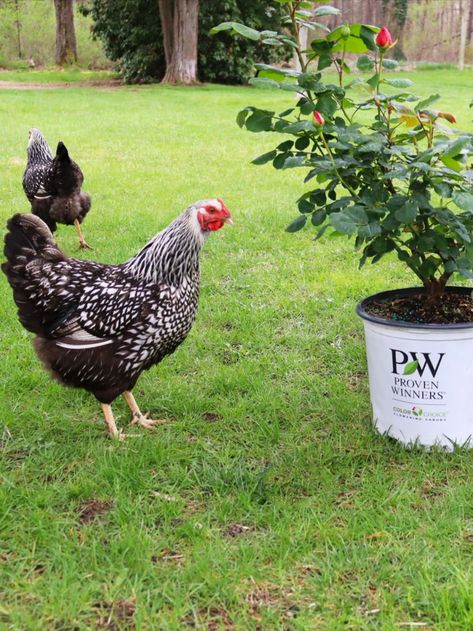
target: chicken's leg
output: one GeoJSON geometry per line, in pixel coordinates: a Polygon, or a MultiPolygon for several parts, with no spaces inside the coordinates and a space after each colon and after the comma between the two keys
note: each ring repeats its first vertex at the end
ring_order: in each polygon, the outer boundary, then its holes
{"type": "Polygon", "coordinates": [[[117,428],[115,420],[113,414],[112,409],[110,404],[106,404],[100,403],[104,414],[105,421],[109,435],[113,438],[115,438],[121,441],[128,437],[139,437],[139,434],[126,434],[121,430],[117,428]]]}
{"type": "Polygon", "coordinates": [[[118,430],[113,414],[111,406],[112,405],[101,403],[101,405],[108,431],[109,435],[113,438],[117,438],[118,440],[122,440],[126,437],[121,430],[118,430]]]}
{"type": "Polygon", "coordinates": [[[138,424],[148,429],[152,429],[155,425],[167,423],[162,419],[154,420],[150,419],[145,415],[142,414],[131,391],[124,391],[123,395],[131,411],[133,416],[131,422],[133,424],[138,424]]]}
{"type": "Polygon", "coordinates": [[[75,219],[74,222],[78,235],[80,244],[78,249],[94,249],[90,246],[89,246],[85,240],[81,230],[80,223],[78,219],[75,219]]]}

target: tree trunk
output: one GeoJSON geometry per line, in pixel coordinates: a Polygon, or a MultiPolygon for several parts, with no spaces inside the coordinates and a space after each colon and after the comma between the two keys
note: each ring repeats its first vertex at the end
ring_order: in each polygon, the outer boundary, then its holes
{"type": "Polygon", "coordinates": [[[54,0],[56,16],[56,49],[55,58],[56,64],[63,66],[69,64],[77,63],[77,49],[74,23],[73,0],[54,0]]]}
{"type": "Polygon", "coordinates": [[[16,18],[15,22],[17,31],[17,33],[18,55],[21,60],[22,57],[21,34],[21,23],[19,17],[19,7],[18,0],[15,0],[15,4],[16,18]]]}
{"type": "Polygon", "coordinates": [[[470,9],[470,4],[469,0],[463,0],[460,4],[460,44],[459,49],[458,70],[464,70],[465,62],[465,55],[470,17],[469,13],[470,9]]]}
{"type": "Polygon", "coordinates": [[[159,7],[163,33],[163,40],[166,63],[166,72],[162,82],[173,84],[192,84],[197,82],[197,48],[199,0],[159,0],[159,7]]]}

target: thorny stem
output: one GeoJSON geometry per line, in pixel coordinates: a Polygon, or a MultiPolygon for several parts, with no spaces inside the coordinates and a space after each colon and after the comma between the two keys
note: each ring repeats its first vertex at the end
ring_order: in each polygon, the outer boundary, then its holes
{"type": "Polygon", "coordinates": [[[340,182],[345,188],[345,189],[349,191],[354,198],[358,200],[359,197],[352,187],[345,182],[339,171],[336,166],[334,157],[322,130],[321,134],[321,138],[324,145],[332,163],[334,168],[334,172],[335,172],[340,182]]]}

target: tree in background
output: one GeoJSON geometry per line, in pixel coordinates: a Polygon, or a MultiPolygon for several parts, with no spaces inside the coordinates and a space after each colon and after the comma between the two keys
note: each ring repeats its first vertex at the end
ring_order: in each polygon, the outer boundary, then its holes
{"type": "MultiPolygon", "coordinates": [[[[269,0],[206,0],[200,4],[195,35],[197,39],[197,67],[196,78],[202,81],[228,83],[244,83],[253,75],[254,62],[276,63],[287,55],[281,46],[264,47],[259,43],[246,40],[234,41],[226,32],[212,38],[208,33],[211,27],[222,21],[233,21],[244,22],[254,28],[276,30],[281,28],[282,8],[269,0]]],[[[171,73],[167,74],[166,45],[163,36],[162,21],[158,7],[147,0],[92,0],[89,5],[81,9],[82,13],[90,14],[94,22],[93,35],[101,39],[107,56],[118,63],[118,67],[127,82],[145,82],[154,80],[171,79],[171,73]]],[[[176,9],[177,3],[172,0],[160,0],[160,5],[172,5],[176,9]]],[[[187,5],[192,2],[197,5],[197,0],[179,0],[187,5]]],[[[178,60],[170,65],[179,64],[178,60]]]]}
{"type": "Polygon", "coordinates": [[[159,0],[159,8],[162,27],[164,49],[166,65],[166,71],[162,83],[181,84],[191,84],[197,82],[197,52],[199,0],[159,0]]]}
{"type": "Polygon", "coordinates": [[[200,30],[198,51],[200,79],[204,81],[229,84],[247,83],[254,74],[254,64],[258,62],[265,63],[276,63],[290,59],[291,54],[281,45],[265,46],[258,42],[240,38],[234,38],[226,32],[222,32],[215,36],[209,36],[210,29],[220,22],[229,21],[241,22],[254,29],[275,31],[282,30],[282,21],[285,14],[281,5],[269,0],[206,0],[205,7],[201,6],[199,18],[199,26],[200,30]]]}
{"type": "Polygon", "coordinates": [[[74,19],[73,0],[54,0],[56,16],[56,49],[55,58],[56,64],[62,66],[77,62],[77,48],[74,24],[74,19]]]}

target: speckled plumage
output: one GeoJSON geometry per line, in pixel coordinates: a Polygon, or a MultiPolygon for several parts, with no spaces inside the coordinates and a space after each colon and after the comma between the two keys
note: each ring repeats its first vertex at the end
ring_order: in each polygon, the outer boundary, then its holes
{"type": "Polygon", "coordinates": [[[29,330],[36,334],[35,347],[40,358],[52,374],[64,384],[84,388],[93,393],[100,402],[108,404],[125,391],[131,390],[142,371],[149,368],[174,351],[185,339],[194,321],[199,297],[199,252],[209,232],[214,228],[202,229],[197,216],[204,201],[190,207],[164,230],[156,235],[138,254],[123,264],[107,265],[66,257],[57,247],[47,226],[34,215],[16,215],[9,220],[5,244],[6,263],[2,267],[12,287],[20,321],[29,330]]]}
{"type": "Polygon", "coordinates": [[[27,149],[27,164],[22,180],[24,192],[31,204],[32,212],[45,221],[52,232],[56,231],[57,223],[71,225],[76,222],[81,223],[90,209],[91,203],[89,195],[80,190],[84,179],[81,169],[69,156],[67,149],[63,143],[59,142],[57,147],[56,156],[54,156],[46,140],[39,130],[32,128],[27,149]]]}

